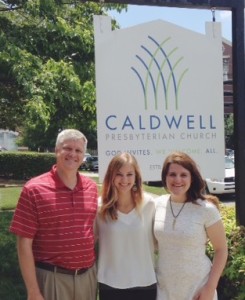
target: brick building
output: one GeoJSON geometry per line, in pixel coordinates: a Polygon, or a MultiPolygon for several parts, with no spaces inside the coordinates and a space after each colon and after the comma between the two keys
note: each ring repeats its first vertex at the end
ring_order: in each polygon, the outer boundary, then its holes
{"type": "Polygon", "coordinates": [[[225,115],[231,113],[233,113],[233,84],[232,63],[232,43],[229,41],[223,38],[222,47],[223,45],[223,72],[224,92],[224,111],[225,115]]]}

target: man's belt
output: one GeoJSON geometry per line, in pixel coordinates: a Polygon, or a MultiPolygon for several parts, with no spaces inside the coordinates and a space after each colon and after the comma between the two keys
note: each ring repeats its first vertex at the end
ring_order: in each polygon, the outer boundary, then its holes
{"type": "Polygon", "coordinates": [[[36,262],[35,265],[38,268],[43,269],[49,271],[65,274],[72,275],[79,275],[84,273],[89,269],[87,268],[78,269],[74,270],[68,269],[61,267],[53,265],[48,263],[40,262],[36,262]]]}

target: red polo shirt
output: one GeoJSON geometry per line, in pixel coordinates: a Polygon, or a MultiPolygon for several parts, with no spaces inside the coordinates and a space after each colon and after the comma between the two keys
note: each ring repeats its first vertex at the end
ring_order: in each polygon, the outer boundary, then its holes
{"type": "Polygon", "coordinates": [[[17,206],[10,228],[11,232],[17,235],[33,239],[33,252],[35,261],[40,261],[49,263],[69,269],[78,269],[91,267],[95,262],[93,225],[96,214],[98,193],[96,183],[92,180],[78,173],[78,181],[76,186],[72,191],[65,186],[58,176],[55,165],[51,171],[34,178],[27,182],[23,188],[17,206]]]}

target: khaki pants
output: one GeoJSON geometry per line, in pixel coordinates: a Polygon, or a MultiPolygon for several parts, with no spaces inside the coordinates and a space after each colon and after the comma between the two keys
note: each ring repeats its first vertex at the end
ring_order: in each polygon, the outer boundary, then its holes
{"type": "Polygon", "coordinates": [[[95,265],[84,273],[80,275],[70,275],[54,272],[49,271],[38,268],[36,268],[37,279],[39,284],[40,290],[45,300],[96,300],[97,287],[96,274],[96,267],[95,265]]]}

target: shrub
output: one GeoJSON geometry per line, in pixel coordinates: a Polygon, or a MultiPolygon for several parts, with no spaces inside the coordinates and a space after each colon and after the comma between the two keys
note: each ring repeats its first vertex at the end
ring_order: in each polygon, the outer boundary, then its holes
{"type": "Polygon", "coordinates": [[[26,300],[27,298],[24,284],[21,275],[18,263],[16,247],[16,240],[15,236],[8,231],[10,223],[13,213],[11,212],[1,212],[0,221],[0,229],[1,227],[0,236],[1,234],[0,241],[0,300],[26,300]]]}
{"type": "Polygon", "coordinates": [[[7,179],[26,180],[33,177],[46,172],[50,170],[52,165],[55,163],[55,155],[52,153],[25,152],[11,152],[5,151],[7,152],[0,152],[0,163],[1,167],[0,172],[0,177],[7,179]]]}
{"type": "MultiPolygon", "coordinates": [[[[226,233],[228,245],[228,256],[227,263],[219,283],[218,288],[218,292],[219,300],[245,300],[245,226],[236,226],[235,209],[232,207],[222,206],[221,209],[222,218],[225,226],[226,233]]],[[[207,250],[208,254],[212,259],[213,256],[213,248],[209,245],[207,250]]]]}

